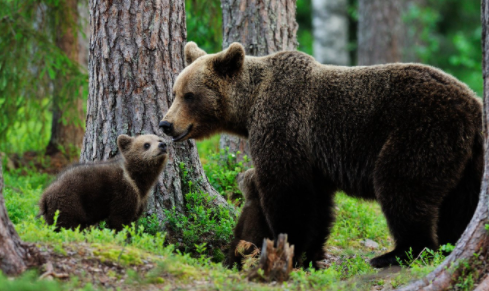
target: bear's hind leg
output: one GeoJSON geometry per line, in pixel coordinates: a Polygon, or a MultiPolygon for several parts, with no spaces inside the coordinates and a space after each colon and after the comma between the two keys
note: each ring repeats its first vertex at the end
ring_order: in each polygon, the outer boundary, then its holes
{"type": "Polygon", "coordinates": [[[386,142],[376,162],[374,173],[374,186],[376,197],[386,217],[390,231],[395,241],[395,250],[371,260],[371,265],[378,268],[393,265],[399,265],[398,259],[402,262],[408,261],[411,256],[415,259],[425,247],[434,250],[438,249],[437,226],[440,208],[444,199],[460,179],[461,171],[467,160],[467,152],[455,146],[460,138],[456,135],[451,136],[449,131],[427,126],[416,128],[410,128],[399,131],[386,142]],[[407,255],[409,251],[411,255],[407,255]]]}
{"type": "MultiPolygon", "coordinates": [[[[409,199],[400,199],[397,202],[395,197],[391,200],[387,198],[380,201],[382,210],[387,220],[388,226],[395,242],[395,247],[393,251],[387,253],[374,258],[370,262],[373,267],[380,268],[402,264],[406,264],[411,259],[416,258],[425,247],[433,250],[437,249],[438,245],[437,239],[435,234],[437,217],[437,205],[415,199],[414,201],[406,201],[409,199]]],[[[386,191],[398,191],[394,193],[407,196],[411,193],[400,193],[399,189],[385,187],[386,191]]]]}
{"type": "Polygon", "coordinates": [[[478,135],[473,146],[472,156],[469,160],[464,170],[462,177],[455,188],[446,196],[441,205],[437,229],[439,244],[442,245],[449,243],[455,245],[468,225],[474,214],[478,204],[483,170],[483,147],[480,135],[478,135]]]}

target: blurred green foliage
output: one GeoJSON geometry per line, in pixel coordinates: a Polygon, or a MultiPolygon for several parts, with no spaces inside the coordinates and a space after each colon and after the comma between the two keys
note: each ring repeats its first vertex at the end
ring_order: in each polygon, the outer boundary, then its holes
{"type": "Polygon", "coordinates": [[[416,39],[415,43],[405,49],[413,49],[420,62],[438,67],[453,75],[465,83],[481,97],[483,93],[481,36],[480,1],[474,0],[461,1],[455,0],[426,0],[425,5],[421,6],[413,3],[409,5],[403,16],[403,19],[408,31],[408,36],[416,39]]]}
{"type": "Polygon", "coordinates": [[[187,29],[187,40],[196,42],[205,52],[212,53],[222,50],[222,22],[220,0],[186,0],[185,2],[187,29]]]}
{"type": "MultiPolygon", "coordinates": [[[[68,28],[60,25],[62,19],[77,32],[78,24],[70,21],[66,21],[66,7],[65,2],[57,0],[0,0],[0,151],[9,152],[20,152],[30,149],[40,149],[44,147],[49,139],[52,100],[54,80],[58,84],[63,84],[61,88],[56,88],[58,94],[62,96],[59,107],[68,112],[73,101],[81,97],[80,88],[86,88],[88,84],[88,78],[76,62],[72,62],[55,44],[55,37],[57,32],[68,28]],[[26,141],[30,148],[24,147],[26,141]]],[[[65,114],[63,123],[81,122],[72,118],[76,115],[65,114]]]]}

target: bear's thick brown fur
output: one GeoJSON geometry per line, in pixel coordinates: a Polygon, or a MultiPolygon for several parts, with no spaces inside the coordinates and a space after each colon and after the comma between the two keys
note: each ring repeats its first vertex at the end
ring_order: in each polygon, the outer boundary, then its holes
{"type": "Polygon", "coordinates": [[[109,227],[118,230],[136,220],[144,211],[149,193],[167,161],[167,154],[166,145],[161,138],[155,135],[141,135],[135,138],[124,135],[120,135],[117,140],[118,146],[122,157],[109,161],[74,165],[59,175],[56,181],[51,184],[44,192],[40,201],[40,213],[48,224],[53,224],[55,212],[59,209],[59,215],[56,227],[73,228],[79,227],[82,229],[100,222],[106,220],[109,227]]]}
{"type": "MultiPolygon", "coordinates": [[[[305,264],[321,258],[323,244],[328,236],[334,219],[333,198],[335,191],[341,190],[354,197],[377,200],[380,204],[395,242],[393,251],[372,259],[371,264],[377,268],[398,264],[397,258],[406,259],[406,253],[411,247],[414,257],[424,248],[436,249],[440,244],[455,243],[472,217],[477,204],[482,175],[483,159],[481,102],[467,86],[448,74],[427,65],[402,63],[357,67],[323,65],[301,52],[281,52],[263,57],[246,57],[242,45],[235,43],[220,53],[208,55],[193,43],[188,43],[185,49],[186,67],[178,77],[174,85],[175,101],[160,124],[165,132],[177,141],[193,138],[203,138],[219,132],[227,132],[249,139],[252,160],[255,167],[255,179],[263,212],[275,239],[281,233],[287,233],[291,244],[296,246],[296,259],[305,251],[305,264]]],[[[263,243],[260,239],[252,242],[259,246],[263,243]]]]}
{"type": "MultiPolygon", "coordinates": [[[[234,230],[234,238],[230,245],[230,249],[227,264],[231,267],[234,265],[241,269],[241,264],[242,258],[240,254],[236,254],[236,247],[241,240],[249,242],[263,241],[264,238],[272,239],[273,235],[270,230],[264,214],[260,205],[260,200],[257,186],[253,177],[255,172],[255,169],[249,169],[238,177],[239,188],[243,193],[245,197],[245,203],[243,207],[237,224],[234,230]]],[[[248,251],[254,251],[252,249],[248,251]]]]}

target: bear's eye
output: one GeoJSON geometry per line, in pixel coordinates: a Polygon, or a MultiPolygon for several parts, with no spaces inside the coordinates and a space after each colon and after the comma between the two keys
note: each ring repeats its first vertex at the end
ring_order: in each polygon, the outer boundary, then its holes
{"type": "Polygon", "coordinates": [[[194,94],[190,92],[188,94],[187,92],[184,96],[184,99],[187,101],[192,101],[194,98],[194,94]]]}
{"type": "Polygon", "coordinates": [[[150,148],[150,144],[149,143],[145,143],[144,146],[144,147],[146,150],[150,148]]]}

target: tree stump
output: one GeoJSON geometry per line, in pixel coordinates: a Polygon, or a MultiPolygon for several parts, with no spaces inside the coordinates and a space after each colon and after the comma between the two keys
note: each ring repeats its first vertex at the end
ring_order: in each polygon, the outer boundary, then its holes
{"type": "Polygon", "coordinates": [[[271,281],[281,282],[286,281],[289,277],[289,275],[293,268],[294,245],[290,246],[287,240],[287,234],[280,234],[277,241],[277,247],[274,247],[274,241],[268,239],[264,239],[260,258],[258,266],[252,269],[248,277],[250,280],[255,279],[262,281],[273,282],[271,281]]]}

